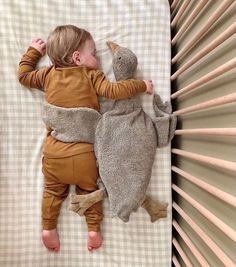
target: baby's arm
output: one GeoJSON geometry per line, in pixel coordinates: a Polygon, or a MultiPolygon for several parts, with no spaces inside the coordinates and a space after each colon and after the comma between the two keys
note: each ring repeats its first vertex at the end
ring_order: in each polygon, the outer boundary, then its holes
{"type": "Polygon", "coordinates": [[[51,68],[43,68],[39,70],[36,70],[36,66],[39,60],[45,53],[46,43],[42,40],[38,38],[37,39],[33,39],[27,51],[23,56],[19,64],[18,75],[19,82],[23,85],[27,87],[36,88],[42,90],[45,82],[46,76],[50,69],[51,68]]]}
{"type": "Polygon", "coordinates": [[[125,80],[116,82],[112,82],[106,79],[104,74],[100,71],[94,71],[93,73],[92,80],[93,84],[98,95],[101,96],[105,97],[109,99],[125,99],[133,96],[139,93],[141,93],[145,92],[148,94],[152,94],[153,90],[153,86],[151,81],[141,80],[135,80],[133,79],[129,80],[125,80]]]}

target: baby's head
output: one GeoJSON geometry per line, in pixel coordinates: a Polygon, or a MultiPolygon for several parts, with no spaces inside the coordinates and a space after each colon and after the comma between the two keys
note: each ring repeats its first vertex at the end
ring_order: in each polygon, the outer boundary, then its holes
{"type": "Polygon", "coordinates": [[[53,64],[57,67],[70,67],[82,65],[86,66],[90,68],[97,69],[99,64],[98,60],[96,56],[96,47],[93,39],[90,33],[83,29],[77,27],[73,25],[63,25],[55,28],[51,33],[48,38],[46,47],[48,56],[53,64]]]}

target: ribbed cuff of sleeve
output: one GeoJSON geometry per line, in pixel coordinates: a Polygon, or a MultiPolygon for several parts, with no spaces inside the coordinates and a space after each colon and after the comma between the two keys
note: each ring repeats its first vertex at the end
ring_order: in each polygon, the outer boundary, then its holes
{"type": "Polygon", "coordinates": [[[138,82],[137,87],[137,92],[140,92],[141,93],[146,91],[146,85],[144,81],[142,80],[136,80],[137,84],[138,82]]]}
{"type": "Polygon", "coordinates": [[[33,47],[30,46],[27,51],[26,54],[31,58],[35,60],[39,60],[42,56],[40,52],[33,47]]]}

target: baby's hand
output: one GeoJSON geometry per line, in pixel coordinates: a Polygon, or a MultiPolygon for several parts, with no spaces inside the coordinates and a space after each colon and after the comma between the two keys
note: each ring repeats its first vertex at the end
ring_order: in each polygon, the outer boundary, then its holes
{"type": "Polygon", "coordinates": [[[44,56],[46,51],[46,44],[42,39],[38,38],[33,38],[35,39],[32,39],[30,46],[34,47],[34,48],[40,52],[42,56],[44,56]]]}
{"type": "Polygon", "coordinates": [[[153,94],[153,84],[151,80],[144,80],[144,81],[146,85],[146,89],[145,93],[149,94],[149,95],[153,94]]]}

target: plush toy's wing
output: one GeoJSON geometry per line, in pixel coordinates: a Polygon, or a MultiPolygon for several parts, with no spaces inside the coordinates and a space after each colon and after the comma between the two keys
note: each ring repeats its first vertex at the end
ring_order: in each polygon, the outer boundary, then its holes
{"type": "Polygon", "coordinates": [[[44,101],[42,109],[42,117],[44,122],[48,127],[52,129],[51,135],[56,139],[63,142],[79,142],[94,143],[94,138],[95,132],[98,122],[101,118],[101,114],[96,111],[96,110],[88,108],[64,108],[55,106],[48,103],[44,101]]]}
{"type": "Polygon", "coordinates": [[[172,107],[170,102],[163,102],[158,94],[155,94],[153,98],[153,106],[156,117],[152,119],[156,130],[157,138],[157,146],[159,147],[163,147],[168,145],[172,139],[176,128],[177,118],[172,112],[172,107]]]}

